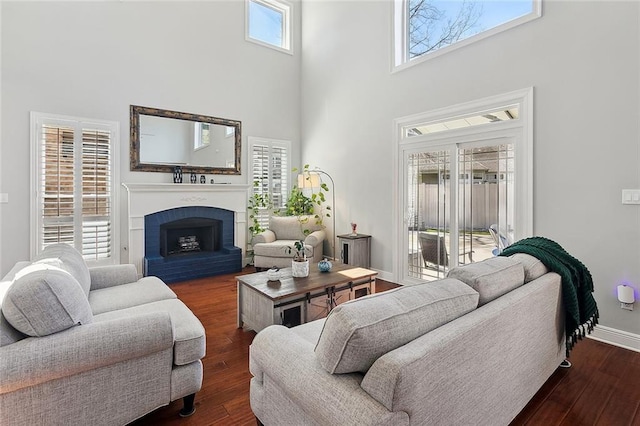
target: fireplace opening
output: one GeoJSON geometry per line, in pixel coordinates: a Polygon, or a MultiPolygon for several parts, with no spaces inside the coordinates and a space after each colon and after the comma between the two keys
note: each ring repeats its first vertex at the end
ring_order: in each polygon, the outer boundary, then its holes
{"type": "Polygon", "coordinates": [[[242,270],[242,249],[234,245],[235,237],[235,213],[229,210],[206,206],[184,206],[156,212],[145,216],[145,243],[144,276],[156,276],[168,283],[238,272],[242,270]]]}
{"type": "Polygon", "coordinates": [[[160,225],[160,253],[161,257],[180,256],[202,252],[214,252],[221,249],[222,221],[208,218],[191,217],[168,222],[160,225]]]}

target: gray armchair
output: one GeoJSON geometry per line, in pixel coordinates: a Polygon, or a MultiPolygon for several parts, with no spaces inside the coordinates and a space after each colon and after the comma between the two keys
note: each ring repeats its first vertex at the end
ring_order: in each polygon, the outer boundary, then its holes
{"type": "Polygon", "coordinates": [[[294,242],[300,240],[304,241],[306,257],[312,262],[318,262],[322,259],[323,251],[323,242],[327,237],[322,225],[317,224],[314,216],[271,216],[269,222],[269,229],[254,236],[251,241],[254,253],[254,266],[259,270],[275,266],[279,268],[290,267],[294,252],[288,248],[293,248],[294,242]]]}
{"type": "Polygon", "coordinates": [[[49,246],[31,262],[19,262],[0,282],[0,425],[64,424],[69,425],[105,425],[126,424],[159,407],[181,398],[185,402],[180,416],[193,414],[195,393],[201,388],[203,373],[201,360],[205,353],[205,331],[199,320],[165,283],[155,277],[138,278],[134,265],[116,265],[88,268],[79,253],[68,244],[49,246]]]}

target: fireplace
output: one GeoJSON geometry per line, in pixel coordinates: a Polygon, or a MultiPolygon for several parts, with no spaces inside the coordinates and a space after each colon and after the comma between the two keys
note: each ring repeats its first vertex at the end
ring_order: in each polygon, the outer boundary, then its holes
{"type": "Polygon", "coordinates": [[[213,252],[220,250],[221,230],[222,221],[208,218],[187,218],[173,221],[160,225],[160,253],[162,257],[181,255],[187,255],[198,252],[213,252]]]}
{"type": "Polygon", "coordinates": [[[146,215],[144,219],[145,223],[145,240],[144,275],[155,275],[167,283],[242,271],[242,250],[234,245],[234,212],[216,207],[190,206],[170,209],[146,215]]]}

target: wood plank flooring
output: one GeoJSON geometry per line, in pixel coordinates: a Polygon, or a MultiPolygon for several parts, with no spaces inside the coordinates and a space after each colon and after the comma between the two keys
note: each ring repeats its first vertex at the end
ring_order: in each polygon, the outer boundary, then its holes
{"type": "MultiPolygon", "coordinates": [[[[196,396],[196,413],[188,418],[180,418],[177,414],[182,405],[182,401],[176,401],[153,412],[132,424],[137,426],[152,425],[206,426],[213,425],[256,425],[249,403],[248,347],[255,335],[253,331],[245,331],[236,328],[236,285],[234,277],[241,274],[234,274],[190,281],[169,285],[184,303],[191,308],[204,325],[207,336],[207,354],[203,361],[204,369],[204,380],[202,389],[196,396]]],[[[571,351],[572,368],[557,370],[514,421],[511,425],[553,425],[574,426],[591,425],[614,426],[640,426],[640,353],[627,350],[586,338],[571,351]]],[[[376,282],[377,292],[395,288],[395,284],[380,280],[376,282]]],[[[252,273],[254,268],[248,267],[241,273],[252,273]]]]}

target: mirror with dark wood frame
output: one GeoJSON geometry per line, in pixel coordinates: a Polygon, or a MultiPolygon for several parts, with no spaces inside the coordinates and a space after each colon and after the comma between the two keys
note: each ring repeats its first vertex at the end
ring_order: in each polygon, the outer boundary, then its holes
{"type": "Polygon", "coordinates": [[[130,171],[162,172],[172,173],[176,166],[181,166],[184,172],[208,174],[240,174],[241,164],[241,121],[188,113],[131,105],[130,110],[130,171]]]}

